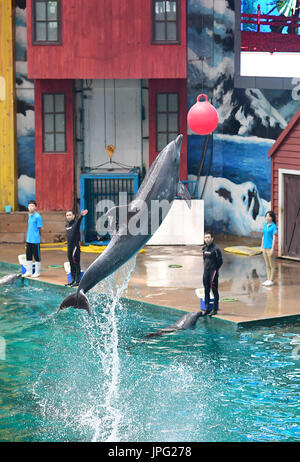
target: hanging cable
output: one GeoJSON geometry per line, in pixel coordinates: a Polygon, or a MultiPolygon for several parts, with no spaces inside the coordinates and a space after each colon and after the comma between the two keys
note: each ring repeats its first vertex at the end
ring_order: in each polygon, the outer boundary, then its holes
{"type": "Polygon", "coordinates": [[[107,146],[106,139],[106,88],[105,79],[103,79],[104,98],[104,144],[105,148],[107,146]]]}
{"type": "Polygon", "coordinates": [[[195,196],[196,186],[200,179],[200,178],[206,155],[208,143],[210,135],[206,135],[206,137],[203,148],[201,160],[198,171],[196,183],[194,187],[193,196],[195,196]]]}
{"type": "Polygon", "coordinates": [[[204,183],[201,194],[200,195],[200,199],[204,198],[203,197],[206,186],[207,181],[211,168],[213,156],[213,134],[211,134],[211,147],[209,160],[208,167],[204,183]]]}
{"type": "Polygon", "coordinates": [[[116,94],[115,79],[113,80],[114,86],[114,146],[116,147],[116,117],[117,112],[116,111],[116,94]]]}

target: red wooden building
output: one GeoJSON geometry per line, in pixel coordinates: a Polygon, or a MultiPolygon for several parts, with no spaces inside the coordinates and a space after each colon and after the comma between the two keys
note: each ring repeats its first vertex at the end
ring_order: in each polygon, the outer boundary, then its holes
{"type": "Polygon", "coordinates": [[[300,259],[300,108],[269,151],[269,157],[271,157],[271,199],[272,207],[278,219],[278,255],[293,258],[300,259]]]}
{"type": "MultiPolygon", "coordinates": [[[[187,106],[186,75],[186,1],[122,0],[27,0],[28,77],[35,83],[36,197],[40,210],[66,210],[78,204],[81,195],[80,178],[83,173],[99,173],[99,167],[109,161],[106,150],[112,144],[115,150],[112,159],[116,164],[134,167],[142,171],[148,169],[158,152],[179,133],[187,134],[186,120],[187,106]]],[[[187,137],[184,136],[180,174],[183,181],[187,178],[187,137]]],[[[110,172],[114,168],[110,162],[110,172]]]]}

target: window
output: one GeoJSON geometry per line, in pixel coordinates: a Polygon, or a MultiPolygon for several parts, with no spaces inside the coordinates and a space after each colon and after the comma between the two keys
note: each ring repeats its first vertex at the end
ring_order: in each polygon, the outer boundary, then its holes
{"type": "Polygon", "coordinates": [[[32,29],[33,33],[33,43],[38,44],[61,44],[61,1],[59,0],[54,1],[42,0],[33,0],[32,6],[33,10],[32,11],[33,25],[32,29]]]}
{"type": "Polygon", "coordinates": [[[178,136],[179,130],[179,95],[176,93],[158,93],[156,96],[156,151],[158,152],[162,150],[167,144],[178,136]]]}
{"type": "Polygon", "coordinates": [[[66,125],[65,94],[47,94],[43,94],[43,152],[66,152],[66,125]]]}
{"type": "Polygon", "coordinates": [[[165,44],[178,44],[180,41],[179,14],[179,0],[167,1],[160,1],[152,0],[152,43],[165,44]]]}

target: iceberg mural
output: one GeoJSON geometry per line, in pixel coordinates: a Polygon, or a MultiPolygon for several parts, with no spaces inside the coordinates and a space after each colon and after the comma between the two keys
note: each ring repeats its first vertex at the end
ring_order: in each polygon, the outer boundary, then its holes
{"type": "Polygon", "coordinates": [[[35,199],[35,149],[34,126],[34,86],[32,81],[27,79],[27,53],[26,20],[26,0],[16,0],[16,85],[17,107],[17,136],[18,158],[18,196],[19,208],[22,210],[27,209],[28,199],[35,199]]]}
{"type": "MultiPolygon", "coordinates": [[[[291,90],[268,90],[256,88],[234,88],[234,37],[235,23],[234,0],[188,0],[188,110],[195,102],[198,94],[206,93],[218,111],[220,121],[215,133],[212,147],[208,148],[200,180],[199,189],[201,194],[203,182],[207,181],[203,196],[205,203],[205,224],[217,232],[248,236],[258,235],[261,231],[265,210],[271,208],[270,195],[271,172],[268,151],[297,110],[300,102],[293,99],[291,90]],[[252,198],[248,206],[248,194],[252,198]]],[[[190,180],[197,178],[202,155],[205,137],[197,136],[189,132],[188,141],[188,176],[190,180]]]]}
{"type": "Polygon", "coordinates": [[[18,179],[18,195],[19,203],[27,207],[28,203],[28,201],[35,197],[35,179],[24,174],[22,174],[18,179]]]}
{"type": "MultiPolygon", "coordinates": [[[[199,190],[203,190],[204,181],[206,181],[203,197],[205,205],[205,222],[207,227],[219,233],[226,233],[243,236],[251,236],[256,237],[261,236],[263,226],[265,222],[265,214],[270,208],[270,203],[260,197],[258,190],[255,184],[250,181],[243,183],[237,184],[225,178],[219,178],[208,176],[206,180],[203,176],[199,181],[199,190]]],[[[191,175],[190,180],[196,180],[195,176],[191,175]]]]}

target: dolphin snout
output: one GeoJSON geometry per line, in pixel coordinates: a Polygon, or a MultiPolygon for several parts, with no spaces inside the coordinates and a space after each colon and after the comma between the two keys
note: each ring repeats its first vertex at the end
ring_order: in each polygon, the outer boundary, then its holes
{"type": "Polygon", "coordinates": [[[177,148],[180,150],[181,148],[183,137],[183,135],[181,134],[179,135],[178,135],[175,141],[176,143],[177,148]]]}

